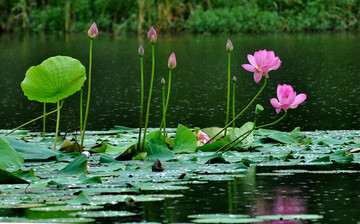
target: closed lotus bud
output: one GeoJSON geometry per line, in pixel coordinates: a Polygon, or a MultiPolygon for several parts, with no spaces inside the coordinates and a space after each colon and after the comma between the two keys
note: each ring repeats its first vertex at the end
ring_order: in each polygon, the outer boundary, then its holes
{"type": "Polygon", "coordinates": [[[173,69],[175,68],[177,64],[176,62],[176,58],[174,52],[170,55],[170,56],[168,60],[168,65],[169,69],[173,69]]]}
{"type": "Polygon", "coordinates": [[[236,80],[236,77],[234,75],[233,77],[233,81],[235,84],[236,80]]]}
{"type": "Polygon", "coordinates": [[[163,85],[165,85],[165,80],[162,76],[161,83],[163,85]]]}
{"type": "Polygon", "coordinates": [[[226,51],[230,53],[231,52],[233,51],[233,46],[231,41],[229,40],[231,39],[228,39],[226,45],[226,51]]]}
{"type": "Polygon", "coordinates": [[[89,38],[93,39],[97,37],[98,35],[98,31],[95,21],[91,26],[89,30],[88,29],[88,34],[89,38]]]}
{"type": "Polygon", "coordinates": [[[141,58],[144,54],[144,49],[142,45],[140,45],[138,49],[138,53],[141,58]]]}
{"type": "Polygon", "coordinates": [[[147,35],[148,40],[152,43],[152,44],[157,42],[157,34],[153,26],[152,26],[149,31],[147,35]]]}

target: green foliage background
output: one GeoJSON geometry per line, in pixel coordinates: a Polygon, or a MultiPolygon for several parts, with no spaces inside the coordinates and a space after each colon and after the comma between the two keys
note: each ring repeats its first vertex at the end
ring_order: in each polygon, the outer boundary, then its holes
{"type": "Polygon", "coordinates": [[[43,32],[82,32],[87,30],[93,21],[96,21],[101,31],[117,34],[127,32],[142,34],[148,30],[151,25],[155,26],[158,31],[185,31],[197,33],[216,33],[220,32],[233,33],[240,33],[320,31],[348,31],[359,30],[360,8],[360,1],[356,0],[278,0],[274,1],[262,0],[0,0],[0,32],[24,31],[43,32]]]}

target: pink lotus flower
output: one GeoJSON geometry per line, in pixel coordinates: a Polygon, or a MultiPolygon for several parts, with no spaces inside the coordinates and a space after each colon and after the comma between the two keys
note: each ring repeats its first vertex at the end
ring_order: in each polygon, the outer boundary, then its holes
{"type": "Polygon", "coordinates": [[[153,26],[152,26],[149,31],[147,35],[148,40],[152,43],[152,44],[157,42],[157,34],[153,26]]]}
{"type": "Polygon", "coordinates": [[[140,45],[138,49],[138,54],[141,58],[144,54],[144,49],[142,45],[140,45]]]}
{"type": "Polygon", "coordinates": [[[273,51],[261,50],[254,52],[254,56],[249,54],[247,55],[248,61],[249,59],[250,64],[243,64],[242,67],[246,70],[250,72],[254,72],[254,79],[257,84],[261,79],[263,75],[268,79],[269,77],[268,72],[272,70],[276,70],[280,67],[281,63],[279,57],[275,57],[275,55],[273,51]]]}
{"type": "MultiPolygon", "coordinates": [[[[208,141],[210,140],[210,139],[207,134],[206,134],[203,132],[199,130],[196,135],[196,133],[195,133],[197,140],[197,147],[202,146],[208,141]]],[[[211,143],[212,143],[212,141],[208,142],[211,143]]]]}
{"type": "Polygon", "coordinates": [[[98,35],[98,30],[95,22],[93,22],[93,23],[88,31],[88,34],[89,38],[93,39],[97,37],[98,35]]]}
{"type": "Polygon", "coordinates": [[[176,62],[176,58],[174,52],[170,55],[170,56],[168,60],[168,65],[169,69],[173,69],[175,68],[177,64],[176,62]]]}
{"type": "Polygon", "coordinates": [[[228,39],[226,45],[226,51],[229,53],[233,51],[233,46],[231,41],[229,40],[231,39],[228,39]]]}
{"type": "Polygon", "coordinates": [[[288,108],[293,109],[294,109],[300,104],[306,100],[307,96],[308,95],[301,93],[303,94],[296,95],[296,92],[294,92],[292,86],[290,85],[285,84],[281,85],[279,84],[277,88],[277,98],[279,99],[273,98],[270,101],[272,105],[276,110],[277,115],[280,111],[282,108],[286,113],[288,108]]]}

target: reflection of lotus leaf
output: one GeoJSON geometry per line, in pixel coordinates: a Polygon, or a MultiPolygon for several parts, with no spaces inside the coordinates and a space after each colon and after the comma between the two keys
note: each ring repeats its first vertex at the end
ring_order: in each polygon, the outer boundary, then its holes
{"type": "Polygon", "coordinates": [[[22,89],[29,100],[34,100],[47,103],[56,103],[58,100],[66,98],[78,91],[79,91],[86,79],[85,68],[77,59],[65,56],[56,56],[47,59],[37,66],[32,66],[27,70],[25,78],[21,84],[22,89]]]}

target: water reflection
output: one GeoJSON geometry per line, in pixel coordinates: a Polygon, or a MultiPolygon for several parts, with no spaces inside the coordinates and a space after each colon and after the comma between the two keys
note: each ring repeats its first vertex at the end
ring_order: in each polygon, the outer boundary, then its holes
{"type": "MultiPolygon", "coordinates": [[[[260,118],[260,123],[268,123],[278,118],[268,100],[276,95],[276,85],[285,83],[293,85],[294,89],[308,94],[308,99],[297,110],[292,110],[288,117],[275,128],[283,130],[290,130],[299,125],[304,130],[329,129],[358,129],[360,122],[360,116],[358,96],[360,77],[356,75],[360,59],[353,49],[360,49],[360,34],[305,34],[275,35],[200,36],[186,35],[161,36],[156,47],[156,65],[154,89],[149,126],[158,127],[161,119],[161,77],[167,77],[167,59],[171,52],[176,52],[178,65],[173,74],[173,86],[168,111],[168,127],[176,127],[179,122],[191,127],[222,126],[225,120],[226,102],[227,57],[225,49],[226,38],[231,38],[234,48],[232,55],[232,74],[237,76],[237,112],[260,90],[261,84],[255,84],[250,73],[241,68],[241,64],[247,63],[246,55],[260,49],[274,50],[283,62],[279,70],[271,72],[268,87],[256,102],[266,107],[260,118]]],[[[109,129],[116,125],[138,127],[139,99],[140,86],[137,50],[140,42],[144,45],[145,51],[144,59],[145,87],[150,83],[151,60],[150,47],[146,40],[131,36],[122,36],[116,37],[103,35],[94,42],[93,83],[91,107],[88,125],[89,129],[109,129]]],[[[88,62],[88,40],[86,35],[51,36],[41,34],[20,36],[12,35],[0,35],[1,53],[0,100],[2,107],[0,111],[0,128],[9,129],[42,114],[42,103],[28,101],[19,87],[26,71],[30,66],[39,64],[48,57],[56,55],[66,55],[78,58],[87,68],[88,62]]],[[[80,95],[76,94],[66,100],[62,114],[61,130],[65,129],[73,111],[78,112],[80,95]]],[[[239,124],[252,119],[252,109],[237,123],[239,124]]],[[[28,127],[33,130],[41,130],[41,121],[28,127]]],[[[55,118],[50,118],[49,131],[53,131],[55,124],[55,118]]]]}

